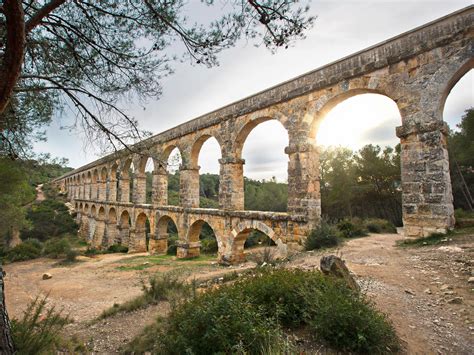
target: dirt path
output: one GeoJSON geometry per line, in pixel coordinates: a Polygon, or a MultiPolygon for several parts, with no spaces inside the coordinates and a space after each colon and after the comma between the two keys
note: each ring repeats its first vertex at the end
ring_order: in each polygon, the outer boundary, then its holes
{"type": "MultiPolygon", "coordinates": [[[[408,353],[446,353],[467,354],[474,346],[472,341],[474,333],[473,314],[474,303],[472,285],[468,283],[474,263],[474,236],[454,240],[441,247],[405,248],[396,247],[395,243],[402,236],[394,235],[375,235],[350,241],[336,251],[347,263],[378,308],[389,315],[406,346],[408,353]]],[[[8,312],[13,317],[19,317],[29,301],[37,295],[49,295],[49,302],[66,311],[76,322],[67,329],[67,334],[77,334],[84,339],[93,339],[89,345],[97,352],[114,352],[135,336],[144,326],[152,322],[158,314],[166,314],[167,306],[163,304],[132,313],[113,317],[90,327],[86,323],[96,317],[106,308],[133,298],[141,293],[141,280],[146,280],[151,274],[170,270],[174,266],[183,270],[188,278],[202,278],[219,277],[226,273],[253,266],[250,264],[229,268],[219,267],[211,260],[205,260],[191,264],[171,260],[150,266],[144,253],[141,258],[134,255],[108,254],[91,258],[82,258],[83,262],[68,267],[60,266],[50,259],[43,259],[6,265],[6,291],[8,312]],[[53,279],[41,280],[44,272],[52,273],[53,279]]],[[[321,254],[306,252],[297,256],[287,265],[307,269],[318,268],[321,254]]]]}
{"type": "Polygon", "coordinates": [[[36,201],[40,202],[45,200],[45,196],[43,190],[42,191],[43,184],[40,184],[35,187],[36,192],[36,201]]]}

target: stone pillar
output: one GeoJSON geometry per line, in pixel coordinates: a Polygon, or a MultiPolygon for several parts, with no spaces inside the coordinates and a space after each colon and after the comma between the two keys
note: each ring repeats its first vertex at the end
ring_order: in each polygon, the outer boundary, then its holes
{"type": "Polygon", "coordinates": [[[192,167],[182,167],[180,170],[180,205],[185,208],[199,208],[199,167],[196,168],[192,167]]]}
{"type": "Polygon", "coordinates": [[[87,233],[87,237],[86,241],[90,244],[93,244],[93,238],[95,233],[96,221],[94,217],[92,216],[88,216],[88,225],[89,227],[87,233]]]}
{"type": "Polygon", "coordinates": [[[315,144],[309,143],[292,143],[290,138],[290,144],[285,149],[285,153],[289,155],[288,170],[288,213],[307,216],[310,229],[318,225],[321,217],[321,203],[319,173],[319,153],[315,144]]]}
{"type": "Polygon", "coordinates": [[[86,183],[85,185],[84,183],[84,193],[85,191],[84,197],[86,200],[90,200],[91,199],[90,188],[90,183],[86,183]]]}
{"type": "Polygon", "coordinates": [[[454,227],[454,213],[447,146],[447,125],[442,121],[434,121],[429,123],[419,123],[397,127],[397,135],[401,141],[401,169],[402,191],[402,202],[404,231],[407,236],[414,237],[427,236],[435,232],[446,232],[454,227]]]}
{"type": "Polygon", "coordinates": [[[219,197],[219,205],[220,209],[229,210],[244,210],[244,187],[243,166],[246,160],[230,157],[228,158],[219,159],[220,167],[219,197]]]}
{"type": "Polygon", "coordinates": [[[151,242],[153,236],[153,246],[150,244],[150,246],[149,250],[153,253],[159,255],[164,255],[167,253],[168,247],[168,233],[164,233],[166,234],[162,234],[156,235],[157,234],[150,235],[150,242],[151,242]]]}
{"type": "Polygon", "coordinates": [[[136,174],[134,179],[133,182],[133,202],[138,204],[142,204],[146,203],[146,175],[144,174],[136,174]]]}
{"type": "Polygon", "coordinates": [[[116,178],[108,178],[107,183],[106,190],[107,188],[106,198],[107,196],[107,201],[111,201],[113,202],[117,201],[117,182],[116,178]]]}
{"type": "Polygon", "coordinates": [[[88,241],[89,229],[89,218],[86,213],[85,213],[81,215],[80,234],[81,237],[86,241],[88,241]]]}
{"type": "Polygon", "coordinates": [[[131,229],[130,230],[129,252],[130,253],[146,252],[147,251],[146,246],[146,227],[141,228],[131,229]]]}
{"type": "Polygon", "coordinates": [[[167,170],[161,167],[153,172],[152,189],[152,204],[159,206],[164,206],[168,204],[168,175],[167,170]]]}
{"type": "Polygon", "coordinates": [[[95,220],[95,226],[94,233],[92,237],[92,246],[97,249],[101,249],[105,231],[105,220],[101,218],[99,218],[95,220]]]}
{"type": "Polygon", "coordinates": [[[130,182],[129,178],[120,178],[119,182],[120,196],[120,202],[129,202],[130,194],[130,182]]]}
{"type": "Polygon", "coordinates": [[[125,246],[129,247],[130,235],[130,228],[127,224],[127,226],[120,226],[116,229],[118,229],[118,238],[117,242],[122,245],[125,246]]]}
{"type": "Polygon", "coordinates": [[[97,185],[98,187],[98,200],[103,201],[107,200],[106,199],[106,181],[104,180],[99,180],[97,185]]]}
{"type": "Polygon", "coordinates": [[[107,221],[105,225],[104,242],[105,247],[109,247],[112,245],[116,244],[116,241],[118,237],[118,228],[116,222],[112,221],[107,221]]]}
{"type": "Polygon", "coordinates": [[[91,183],[90,188],[90,199],[93,200],[97,200],[98,186],[97,182],[93,182],[95,183],[91,183]]]}
{"type": "Polygon", "coordinates": [[[200,250],[201,244],[198,240],[198,242],[184,242],[178,241],[177,252],[177,257],[178,259],[189,258],[199,257],[200,255],[200,250]]]}

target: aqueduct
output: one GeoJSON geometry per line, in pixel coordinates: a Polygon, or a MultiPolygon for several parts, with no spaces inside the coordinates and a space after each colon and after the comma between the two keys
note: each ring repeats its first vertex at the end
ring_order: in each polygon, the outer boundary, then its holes
{"type": "Polygon", "coordinates": [[[55,180],[75,206],[82,235],[96,248],[119,242],[128,246],[131,252],[146,251],[146,224],[150,229],[148,250],[154,253],[165,253],[167,246],[167,224],[171,219],[177,225],[179,240],[177,257],[193,257],[200,253],[199,233],[203,223],[207,222],[214,230],[218,243],[218,259],[239,262],[243,257],[243,246],[250,229],[260,230],[274,240],[282,253],[300,247],[308,231],[319,223],[321,214],[318,151],[315,138],[320,122],[332,107],[351,96],[366,93],[382,94],[394,100],[398,107],[402,121],[395,131],[401,142],[402,196],[404,232],[409,236],[424,236],[436,231],[445,232],[454,226],[453,206],[446,137],[447,127],[442,117],[445,100],[455,83],[474,66],[474,6],[461,10],[281,84],[204,115],[159,134],[133,146],[133,154],[125,150],[114,153],[74,170],[55,180]],[[245,211],[242,148],[249,131],[266,120],[279,120],[288,132],[289,144],[285,151],[288,156],[288,213],[245,211]],[[221,147],[219,198],[219,209],[199,208],[199,175],[198,156],[202,145],[210,137],[215,137],[221,147]],[[168,206],[168,176],[164,163],[174,148],[178,148],[183,159],[180,168],[180,206],[168,206]],[[147,205],[145,193],[145,164],[149,158],[153,159],[152,201],[147,205]],[[131,192],[129,170],[132,163],[135,168],[131,192]]]}

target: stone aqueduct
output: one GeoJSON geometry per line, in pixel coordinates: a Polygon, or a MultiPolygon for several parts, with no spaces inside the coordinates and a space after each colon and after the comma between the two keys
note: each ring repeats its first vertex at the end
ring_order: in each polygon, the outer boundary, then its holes
{"type": "Polygon", "coordinates": [[[474,7],[471,6],[298,77],[180,125],[134,145],[134,154],[124,151],[116,152],[70,172],[55,180],[75,206],[81,233],[95,248],[119,242],[128,245],[130,252],[146,251],[146,222],[148,218],[150,230],[148,250],[154,253],[165,253],[167,246],[167,225],[170,219],[177,225],[179,239],[177,257],[199,256],[200,249],[199,234],[203,223],[207,222],[214,230],[218,243],[218,259],[233,262],[242,261],[245,240],[252,229],[260,230],[274,240],[282,253],[299,248],[309,230],[319,223],[321,214],[318,151],[315,138],[320,123],[328,111],[342,101],[352,96],[365,93],[377,93],[389,97],[397,104],[402,120],[396,132],[401,144],[402,193],[404,232],[409,236],[426,235],[434,231],[446,231],[454,226],[453,206],[446,139],[447,129],[442,116],[445,100],[455,83],[474,66],[474,7]],[[289,144],[285,151],[288,156],[288,213],[244,211],[243,161],[241,154],[245,139],[254,127],[267,120],[279,120],[288,132],[289,144]],[[199,175],[198,156],[202,145],[209,137],[215,137],[221,147],[219,199],[219,209],[199,208],[199,175]],[[168,206],[166,161],[173,148],[178,148],[183,159],[180,168],[180,206],[168,206]],[[150,156],[154,162],[151,204],[145,204],[145,163],[150,156]],[[129,169],[132,162],[135,168],[131,201],[129,169]]]}

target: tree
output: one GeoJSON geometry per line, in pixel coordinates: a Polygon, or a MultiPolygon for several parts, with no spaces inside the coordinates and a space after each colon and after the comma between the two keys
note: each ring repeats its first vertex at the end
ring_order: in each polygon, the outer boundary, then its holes
{"type": "Polygon", "coordinates": [[[219,14],[213,0],[207,0],[202,2],[214,19],[203,24],[191,23],[184,15],[190,5],[183,0],[113,0],[109,1],[71,0],[4,0],[0,7],[0,153],[15,157],[26,152],[35,132],[51,119],[52,115],[60,110],[72,110],[77,118],[75,126],[85,130],[89,141],[103,143],[103,149],[129,147],[131,143],[140,139],[147,133],[139,130],[136,121],[124,108],[128,102],[157,98],[161,93],[161,79],[172,72],[172,61],[179,59],[210,67],[218,64],[217,54],[223,50],[235,45],[238,40],[245,39],[264,45],[273,51],[280,47],[287,47],[293,40],[304,37],[304,31],[312,25],[314,19],[307,15],[308,7],[298,7],[293,0],[245,0],[224,5],[218,1],[219,14]]]}
{"type": "MultiPolygon", "coordinates": [[[[28,183],[27,178],[23,171],[19,169],[16,163],[4,158],[0,158],[0,241],[5,241],[6,238],[10,237],[15,230],[18,230],[27,224],[23,207],[22,206],[32,198],[33,194],[32,190],[28,183]]],[[[5,354],[10,354],[14,352],[12,338],[10,332],[10,323],[6,309],[4,291],[4,273],[0,262],[0,353],[5,354]]]]}
{"type": "Polygon", "coordinates": [[[450,169],[455,207],[473,211],[474,209],[474,122],[474,108],[467,109],[458,127],[460,130],[456,132],[450,132],[449,141],[450,169]]]}

